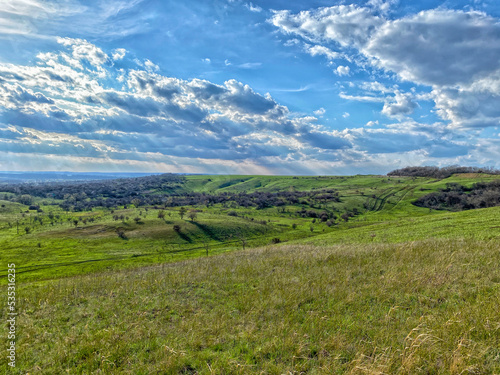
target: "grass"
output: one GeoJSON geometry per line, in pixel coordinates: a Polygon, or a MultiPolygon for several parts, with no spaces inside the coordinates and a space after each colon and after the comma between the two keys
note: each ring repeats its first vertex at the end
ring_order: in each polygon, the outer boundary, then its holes
{"type": "Polygon", "coordinates": [[[261,248],[147,268],[82,276],[50,282],[40,286],[26,285],[17,292],[22,311],[17,321],[22,333],[18,341],[19,373],[56,374],[116,374],[300,374],[383,374],[484,374],[500,372],[500,292],[500,278],[498,242],[466,239],[447,239],[395,244],[360,244],[328,246],[288,245],[261,248]]]}
{"type": "MultiPolygon", "coordinates": [[[[180,219],[178,207],[166,209],[163,220],[152,207],[101,209],[85,212],[64,212],[49,199],[36,199],[43,212],[27,211],[29,207],[0,199],[0,303],[6,306],[6,263],[16,263],[18,312],[17,370],[8,372],[6,361],[0,361],[0,372],[24,374],[457,374],[500,374],[500,245],[500,207],[459,212],[433,211],[410,204],[418,197],[446,186],[450,181],[466,185],[498,178],[484,175],[458,175],[442,180],[365,176],[325,177],[187,176],[187,183],[179,189],[206,193],[330,189],[338,190],[341,202],[318,203],[313,207],[300,204],[259,210],[225,205],[187,207],[198,210],[196,220],[180,219]],[[346,210],[358,210],[359,214],[345,222],[339,219],[332,225],[295,214],[301,207],[340,214],[346,210]],[[50,225],[49,213],[60,217],[50,225]],[[233,210],[237,216],[227,216],[233,210]]],[[[0,317],[6,321],[6,309],[0,309],[0,317]]]]}

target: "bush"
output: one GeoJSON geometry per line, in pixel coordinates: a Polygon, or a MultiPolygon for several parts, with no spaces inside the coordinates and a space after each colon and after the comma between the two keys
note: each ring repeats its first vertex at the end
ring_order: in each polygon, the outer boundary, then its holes
{"type": "Polygon", "coordinates": [[[118,228],[117,227],[116,232],[119,238],[124,239],[124,240],[128,239],[125,234],[125,232],[122,228],[118,228]]]}

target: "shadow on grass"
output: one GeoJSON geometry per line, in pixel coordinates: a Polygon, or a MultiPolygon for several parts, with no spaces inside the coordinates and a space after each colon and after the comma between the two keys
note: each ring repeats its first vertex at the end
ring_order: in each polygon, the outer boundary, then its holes
{"type": "Polygon", "coordinates": [[[181,232],[177,232],[176,230],[176,232],[179,236],[180,238],[189,243],[192,243],[193,241],[192,239],[185,234],[181,232]]]}
{"type": "Polygon", "coordinates": [[[218,236],[217,236],[209,226],[197,222],[193,222],[193,224],[197,226],[200,230],[204,232],[204,234],[211,238],[212,240],[219,241],[224,241],[218,236]]]}

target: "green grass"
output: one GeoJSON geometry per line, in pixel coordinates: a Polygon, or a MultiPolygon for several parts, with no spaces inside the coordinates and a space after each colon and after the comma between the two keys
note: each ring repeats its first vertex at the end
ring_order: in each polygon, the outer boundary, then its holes
{"type": "MultiPolygon", "coordinates": [[[[304,205],[286,206],[284,212],[274,208],[260,210],[217,205],[210,207],[195,207],[200,211],[194,222],[178,216],[178,208],[167,209],[164,221],[157,218],[158,210],[150,209],[146,212],[145,207],[109,210],[96,208],[91,212],[64,212],[49,199],[36,199],[44,212],[27,211],[28,206],[1,200],[0,215],[0,263],[15,262],[27,281],[50,279],[87,273],[148,265],[157,263],[170,262],[206,255],[207,246],[211,255],[242,248],[267,245],[275,239],[289,243],[297,241],[325,244],[344,242],[398,242],[433,237],[453,237],[456,232],[496,238],[498,231],[493,221],[496,210],[455,214],[438,212],[414,206],[410,203],[422,195],[443,187],[448,182],[471,184],[480,180],[492,180],[492,176],[455,176],[439,181],[422,178],[389,178],[382,176],[311,177],[245,176],[196,176],[187,176],[184,190],[219,193],[224,192],[297,190],[334,189],[340,193],[340,202],[329,202],[306,208],[319,212],[326,210],[339,216],[347,210],[358,210],[359,214],[347,224],[338,219],[332,228],[318,221],[313,224],[310,218],[297,217],[294,213],[304,205]],[[74,227],[72,220],[95,218],[95,222],[81,223],[74,227]],[[50,225],[49,212],[61,217],[54,225],[50,225]],[[114,215],[124,215],[128,220],[113,220],[114,215]],[[142,213],[141,222],[137,225],[133,219],[142,213]],[[227,216],[229,211],[236,211],[239,217],[227,216]],[[181,225],[181,231],[177,233],[173,229],[173,225],[181,225]],[[36,216],[43,218],[43,225],[34,221],[36,216]],[[123,231],[126,239],[119,238],[117,230],[123,231]],[[30,227],[30,233],[25,232],[26,227],[30,227]]],[[[6,275],[6,267],[1,266],[0,276],[6,275]]],[[[0,284],[7,280],[2,276],[0,284]]]]}
{"type": "MultiPolygon", "coordinates": [[[[179,216],[179,207],[166,209],[164,220],[153,207],[98,209],[88,212],[64,212],[51,199],[36,199],[44,212],[39,213],[17,203],[0,200],[0,303],[6,307],[7,263],[16,263],[18,309],[18,368],[10,373],[27,374],[433,374],[500,374],[500,268],[500,207],[459,212],[433,211],[410,204],[416,199],[454,182],[466,185],[498,178],[485,175],[458,175],[442,180],[368,176],[324,177],[232,176],[189,176],[179,191],[195,191],[208,193],[332,189],[339,192],[341,202],[316,203],[314,207],[301,204],[261,209],[223,205],[187,207],[198,211],[194,221],[179,216]],[[341,213],[358,209],[358,215],[346,222],[337,218],[333,226],[294,213],[300,209],[341,213]],[[60,217],[50,225],[49,213],[60,217]],[[93,221],[72,224],[80,218],[93,221]],[[132,220],[140,215],[139,224],[132,220]],[[116,234],[121,229],[124,239],[116,234]],[[128,219],[112,219],[117,215],[128,219]]],[[[7,372],[6,362],[1,361],[0,368],[7,372]]],[[[6,309],[0,309],[4,322],[6,309]]]]}
{"type": "Polygon", "coordinates": [[[319,235],[313,238],[300,241],[304,243],[312,243],[318,245],[329,245],[337,243],[390,243],[414,241],[435,238],[447,238],[452,239],[458,236],[480,240],[495,240],[500,241],[500,207],[494,207],[485,209],[456,212],[448,212],[436,211],[433,215],[404,218],[379,222],[371,222],[368,217],[367,220],[351,221],[328,233],[319,235]]]}
{"type": "Polygon", "coordinates": [[[71,374],[300,374],[388,374],[486,374],[499,372],[500,275],[498,241],[480,241],[468,239],[432,240],[400,244],[362,244],[325,246],[295,245],[262,248],[191,260],[169,265],[75,277],[46,283],[40,286],[27,285],[18,291],[18,300],[22,309],[18,319],[18,370],[10,373],[71,374]]]}

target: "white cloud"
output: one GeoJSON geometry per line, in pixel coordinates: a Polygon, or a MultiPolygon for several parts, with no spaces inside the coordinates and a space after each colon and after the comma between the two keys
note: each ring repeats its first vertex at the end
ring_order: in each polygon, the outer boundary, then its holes
{"type": "Polygon", "coordinates": [[[155,64],[148,59],[146,59],[144,63],[145,69],[151,72],[158,71],[159,71],[159,66],[155,64]]]}
{"type": "Polygon", "coordinates": [[[348,95],[344,93],[340,92],[339,97],[343,98],[343,99],[356,101],[365,102],[384,102],[385,100],[384,98],[380,97],[365,95],[348,95]]]}
{"type": "MultiPolygon", "coordinates": [[[[444,124],[425,125],[406,121],[377,129],[378,121],[368,122],[365,129],[330,130],[320,124],[317,118],[292,112],[268,94],[261,94],[242,82],[230,79],[221,84],[199,79],[185,80],[160,74],[156,65],[146,61],[132,69],[118,69],[101,49],[85,41],[72,40],[60,45],[61,51],[40,53],[33,65],[0,64],[0,162],[7,169],[43,169],[50,165],[68,169],[110,170],[117,168],[179,172],[232,173],[351,173],[354,167],[359,172],[382,173],[404,165],[428,162],[434,164],[489,159],[467,138],[458,140],[444,124]],[[84,47],[73,54],[75,44],[84,47]]],[[[345,99],[383,103],[386,114],[402,120],[414,108],[416,95],[374,81],[361,87],[367,92],[360,96],[343,94],[345,99]]],[[[441,115],[455,122],[468,117],[460,102],[464,97],[464,91],[436,88],[433,95],[445,111],[441,115]]],[[[493,119],[497,116],[493,101],[482,109],[482,117],[493,119]]],[[[483,87],[486,103],[492,89],[484,82],[483,87]]],[[[491,152],[496,143],[478,142],[491,152]]],[[[327,113],[323,107],[313,112],[320,117],[327,113]]]]}
{"type": "Polygon", "coordinates": [[[263,64],[259,62],[247,62],[249,63],[245,63],[237,65],[237,67],[245,69],[254,69],[258,68],[263,64]]]}
{"type": "Polygon", "coordinates": [[[245,7],[249,10],[253,12],[257,12],[258,13],[262,11],[262,8],[250,2],[250,3],[245,4],[245,7]]]}
{"type": "Polygon", "coordinates": [[[346,112],[345,111],[342,115],[343,118],[346,118],[350,117],[350,113],[346,112]]]}
{"type": "Polygon", "coordinates": [[[388,1],[382,0],[368,0],[367,5],[384,14],[388,13],[391,9],[391,6],[393,6],[398,3],[398,0],[386,0],[388,1]]]}
{"type": "Polygon", "coordinates": [[[333,71],[339,76],[347,76],[350,74],[350,70],[349,66],[344,66],[340,65],[333,71]]]}
{"type": "Polygon", "coordinates": [[[418,105],[413,100],[411,94],[406,93],[402,93],[398,91],[395,94],[394,98],[388,98],[383,107],[382,112],[385,115],[391,117],[396,117],[411,114],[418,105]]]}
{"type": "Polygon", "coordinates": [[[99,48],[83,39],[65,38],[58,38],[57,42],[72,49],[72,56],[77,60],[82,61],[86,61],[95,67],[100,68],[108,59],[108,55],[99,48]]]}
{"type": "Polygon", "coordinates": [[[317,116],[323,116],[325,114],[326,110],[324,108],[320,108],[320,109],[314,111],[313,113],[317,116]]]}
{"type": "Polygon", "coordinates": [[[83,11],[85,7],[71,0],[61,1],[18,0],[2,0],[0,11],[0,35],[5,34],[9,35],[17,34],[40,38],[47,38],[47,36],[38,34],[37,24],[41,22],[50,22],[61,17],[72,15],[83,11]]]}
{"type": "Polygon", "coordinates": [[[370,9],[353,5],[340,5],[309,11],[303,11],[297,14],[291,14],[289,10],[275,11],[270,21],[272,23],[281,30],[286,33],[299,35],[309,41],[315,42],[319,45],[321,41],[328,40],[334,40],[344,47],[351,46],[359,46],[364,45],[369,38],[374,29],[382,24],[383,20],[372,13],[370,9]]]}
{"type": "Polygon", "coordinates": [[[209,58],[204,58],[201,60],[205,63],[210,64],[211,63],[211,59],[209,58]]]}
{"type": "Polygon", "coordinates": [[[122,60],[124,57],[127,51],[126,49],[122,48],[118,48],[113,51],[112,56],[113,60],[122,60]]]}
{"type": "MultiPolygon", "coordinates": [[[[355,5],[340,5],[292,14],[289,10],[275,12],[270,21],[285,34],[303,38],[308,43],[314,42],[315,46],[327,48],[333,44],[339,45],[345,53],[351,53],[354,48],[359,55],[350,58],[365,70],[371,68],[374,73],[381,70],[394,74],[401,80],[431,87],[432,93],[414,94],[412,98],[395,94],[394,100],[385,99],[383,114],[390,116],[410,115],[417,105],[415,100],[434,100],[437,114],[456,127],[482,127],[500,124],[500,114],[494,103],[500,94],[500,23],[498,19],[481,12],[444,9],[432,9],[394,19],[384,18],[394,1],[370,0],[365,8],[355,5]]],[[[340,97],[352,100],[379,101],[367,95],[348,95],[344,93],[340,97]]],[[[383,94],[395,93],[395,89],[374,87],[372,91],[378,91],[383,94]]]]}
{"type": "Polygon", "coordinates": [[[116,69],[113,64],[107,64],[107,55],[99,48],[83,40],[61,39],[62,51],[41,53],[35,66],[0,64],[0,115],[0,140],[11,152],[68,155],[77,154],[81,157],[144,161],[152,159],[151,152],[161,164],[168,158],[196,158],[199,164],[204,160],[240,160],[251,160],[255,165],[270,157],[297,161],[305,153],[315,155],[322,150],[332,152],[353,147],[343,136],[329,131],[315,123],[318,119],[291,113],[286,107],[279,104],[268,94],[261,95],[248,86],[235,80],[229,80],[220,85],[201,79],[183,80],[158,74],[158,67],[150,61],[137,61],[139,67],[130,70],[116,69]],[[17,136],[7,128],[1,129],[2,122],[22,128],[23,137],[17,136]],[[14,137],[16,142],[5,141],[14,137]],[[97,70],[88,69],[95,66],[97,70]]]}
{"type": "Polygon", "coordinates": [[[393,21],[387,21],[376,31],[362,49],[364,54],[374,59],[376,64],[385,69],[397,73],[402,79],[428,85],[446,86],[461,84],[469,84],[478,79],[494,73],[499,69],[498,60],[500,53],[500,25],[496,19],[479,12],[469,12],[449,10],[428,10],[417,14],[393,21]]]}
{"type": "Polygon", "coordinates": [[[339,53],[335,52],[328,48],[323,46],[317,45],[310,45],[306,43],[304,46],[306,51],[312,56],[322,55],[326,57],[329,61],[340,58],[341,56],[339,53]]]}

